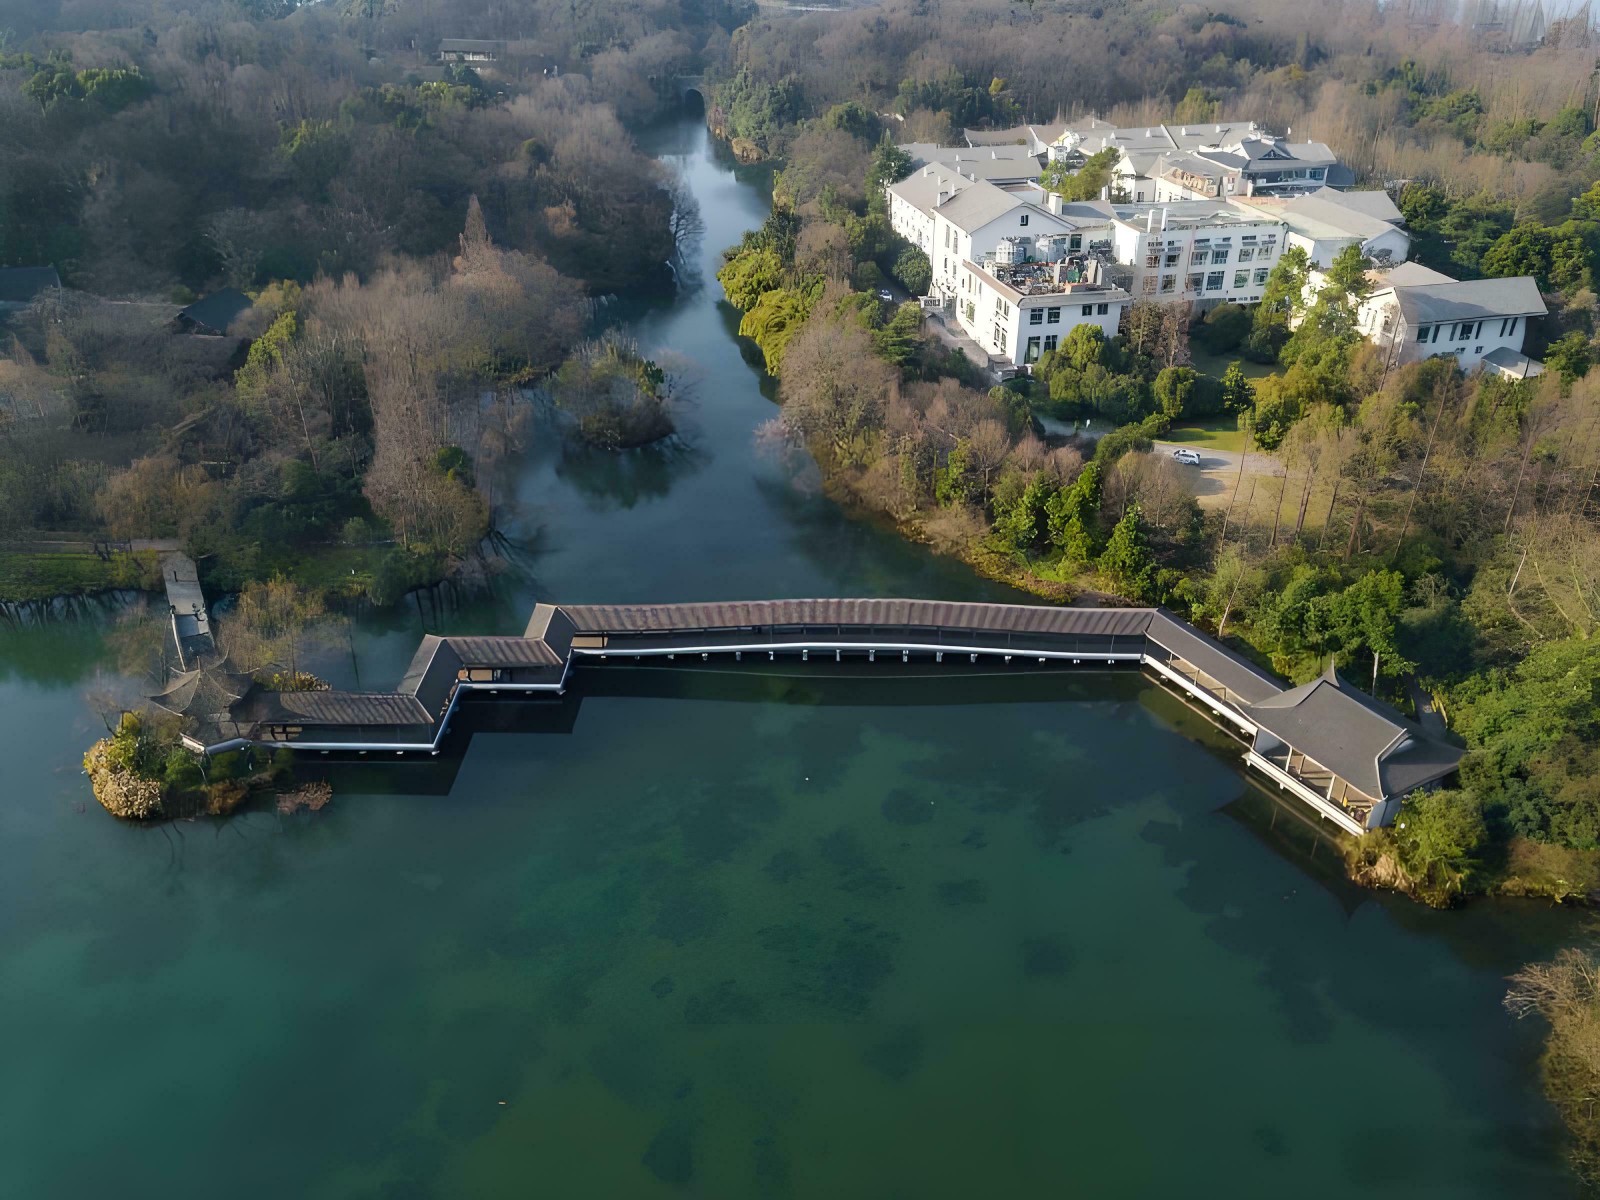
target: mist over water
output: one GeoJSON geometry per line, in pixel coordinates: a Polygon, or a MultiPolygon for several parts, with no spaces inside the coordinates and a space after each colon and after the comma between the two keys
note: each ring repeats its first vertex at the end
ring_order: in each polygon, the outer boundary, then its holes
{"type": "MultiPolygon", "coordinates": [[[[1571,929],[1567,915],[1502,904],[1442,915],[1343,886],[1297,821],[1251,790],[1227,742],[1138,674],[908,673],[891,663],[586,672],[558,710],[486,713],[461,762],[336,771],[337,802],[314,819],[244,818],[142,829],[114,823],[90,798],[78,761],[99,725],[81,696],[104,653],[93,621],[0,634],[0,1026],[9,1032],[0,1090],[0,1195],[24,1197],[1023,1196],[1559,1197],[1570,1194],[1555,1123],[1536,1086],[1537,1031],[1500,1013],[1503,975],[1571,929]]],[[[533,601],[649,601],[806,595],[912,595],[1005,599],[1009,593],[841,512],[753,451],[754,430],[773,413],[713,277],[721,249],[766,216],[768,174],[721,157],[698,121],[687,117],[650,133],[651,148],[684,172],[709,228],[676,299],[622,298],[607,309],[648,353],[678,356],[696,380],[681,440],[620,458],[535,442],[518,475],[512,526],[520,569],[495,596],[435,620],[448,628],[517,633],[533,601]]],[[[422,630],[414,611],[363,622],[354,641],[362,685],[391,686],[422,630]]]]}

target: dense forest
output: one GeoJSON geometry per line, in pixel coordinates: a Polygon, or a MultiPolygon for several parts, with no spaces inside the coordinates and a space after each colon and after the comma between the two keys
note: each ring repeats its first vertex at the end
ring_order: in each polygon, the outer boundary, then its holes
{"type": "MultiPolygon", "coordinates": [[[[737,6],[458,5],[241,3],[32,3],[0,24],[0,267],[55,267],[65,287],[0,317],[0,533],[9,539],[7,597],[128,582],[128,570],[88,560],[81,580],[25,555],[32,532],[118,538],[179,537],[201,556],[213,585],[229,589],[286,569],[354,596],[388,599],[417,584],[470,568],[492,518],[494,462],[519,439],[523,389],[553,374],[586,333],[590,297],[618,290],[669,286],[668,262],[695,221],[675,180],[637,150],[625,125],[679,100],[676,76],[725,51],[737,6]],[[244,294],[246,308],[221,338],[191,335],[172,323],[182,305],[228,288],[244,294]],[[439,43],[450,36],[502,41],[492,63],[440,62],[439,43]],[[477,403],[486,388],[501,398],[491,409],[477,403]]],[[[603,440],[622,438],[609,399],[597,419],[587,393],[577,432],[603,440]]],[[[658,404],[640,430],[665,428],[658,404]]]]}

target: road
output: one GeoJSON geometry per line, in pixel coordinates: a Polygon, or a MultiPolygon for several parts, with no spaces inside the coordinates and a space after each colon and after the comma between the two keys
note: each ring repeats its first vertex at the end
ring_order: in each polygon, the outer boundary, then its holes
{"type": "Polygon", "coordinates": [[[1278,477],[1284,474],[1283,464],[1272,455],[1258,452],[1244,453],[1156,440],[1153,452],[1168,457],[1176,449],[1193,449],[1201,456],[1199,467],[1185,466],[1185,470],[1195,475],[1195,494],[1203,507],[1226,506],[1240,477],[1240,459],[1244,458],[1244,486],[1248,490],[1251,477],[1278,477]]]}

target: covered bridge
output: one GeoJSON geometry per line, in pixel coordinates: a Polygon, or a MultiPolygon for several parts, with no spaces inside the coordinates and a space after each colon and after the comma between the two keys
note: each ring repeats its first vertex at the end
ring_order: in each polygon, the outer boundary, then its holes
{"type": "Polygon", "coordinates": [[[1332,672],[1305,686],[1286,690],[1278,679],[1171,613],[1159,608],[1087,608],[886,599],[813,599],[657,605],[538,605],[523,636],[426,637],[396,691],[383,693],[252,691],[233,705],[224,720],[190,734],[192,748],[208,751],[252,741],[326,753],[436,753],[458,703],[467,693],[560,695],[577,663],[687,658],[833,660],[879,658],[940,663],[995,661],[1059,665],[1138,665],[1152,672],[1249,744],[1245,762],[1341,828],[1356,834],[1391,821],[1406,793],[1434,785],[1453,771],[1462,751],[1430,736],[1386,704],[1360,693],[1332,672]]]}

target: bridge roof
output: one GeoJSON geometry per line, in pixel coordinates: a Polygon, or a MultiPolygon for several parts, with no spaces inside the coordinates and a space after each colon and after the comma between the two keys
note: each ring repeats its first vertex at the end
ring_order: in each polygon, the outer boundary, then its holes
{"type": "Polygon", "coordinates": [[[1156,610],[1148,608],[1093,608],[876,598],[872,599],[801,599],[646,605],[601,605],[561,606],[579,634],[615,632],[641,633],[739,629],[771,625],[823,625],[932,627],[1019,633],[1101,635],[1144,635],[1156,610]]]}

